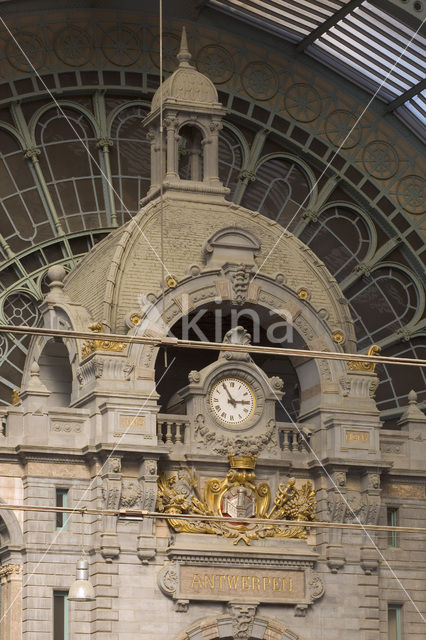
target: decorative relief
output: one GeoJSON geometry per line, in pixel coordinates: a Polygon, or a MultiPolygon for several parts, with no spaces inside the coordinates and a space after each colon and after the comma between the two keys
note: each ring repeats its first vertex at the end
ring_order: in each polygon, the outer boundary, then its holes
{"type": "Polygon", "coordinates": [[[289,88],[286,92],[285,99],[285,106],[289,115],[299,122],[311,122],[317,118],[321,112],[321,99],[317,90],[310,85],[303,83],[296,83],[289,88]]]}
{"type": "Polygon", "coordinates": [[[42,40],[36,34],[28,32],[19,32],[14,35],[19,43],[20,49],[15,43],[14,39],[8,38],[6,46],[6,55],[9,62],[15,69],[25,72],[32,72],[43,66],[46,56],[46,48],[42,40]],[[26,56],[21,52],[20,47],[25,52],[26,56]]]}
{"type": "Polygon", "coordinates": [[[294,325],[298,328],[299,332],[305,340],[305,341],[309,342],[313,340],[315,336],[314,332],[311,326],[304,318],[301,313],[294,320],[294,325]]]}
{"type": "Polygon", "coordinates": [[[410,213],[417,214],[422,214],[425,210],[425,188],[426,182],[423,177],[415,175],[410,175],[401,179],[397,188],[397,194],[398,200],[403,209],[404,209],[410,213]]]}
{"type": "Polygon", "coordinates": [[[248,64],[243,70],[241,74],[241,80],[244,89],[249,96],[258,100],[268,100],[275,96],[278,90],[278,77],[274,69],[264,62],[262,61],[256,61],[248,64]]]}
{"type": "Polygon", "coordinates": [[[280,484],[273,500],[271,498],[271,490],[267,483],[256,484],[254,469],[256,462],[256,455],[229,455],[230,469],[224,480],[213,478],[207,482],[204,492],[201,492],[200,485],[196,472],[187,468],[181,471],[179,476],[159,474],[158,487],[157,510],[166,514],[169,525],[177,532],[213,534],[233,539],[235,544],[241,541],[248,545],[254,540],[269,537],[307,538],[307,534],[304,528],[296,524],[297,520],[315,520],[315,493],[309,480],[299,489],[295,487],[295,479],[291,478],[286,485],[280,484]],[[265,519],[265,524],[257,524],[216,521],[188,520],[173,518],[173,515],[184,513],[203,516],[226,516],[248,520],[253,517],[265,519]],[[295,520],[295,526],[274,524],[274,520],[295,520]]]}
{"type": "Polygon", "coordinates": [[[251,635],[251,631],[257,608],[257,604],[251,604],[235,602],[229,602],[228,609],[233,621],[233,638],[244,640],[247,640],[251,635]]]}
{"type": "MultiPolygon", "coordinates": [[[[125,343],[97,338],[84,343],[82,349],[82,357],[83,359],[87,357],[98,350],[118,352],[123,352],[127,344],[125,343]]],[[[101,322],[90,324],[89,329],[94,333],[101,334],[105,333],[101,322]]],[[[102,373],[101,374],[96,377],[101,377],[102,373]]]]}
{"type": "Polygon", "coordinates": [[[194,430],[195,441],[197,442],[197,448],[202,449],[209,448],[220,455],[228,455],[233,452],[239,454],[247,454],[258,455],[262,450],[271,451],[278,451],[278,445],[276,424],[273,419],[269,420],[263,433],[257,436],[228,437],[211,430],[205,424],[205,417],[200,413],[195,420],[196,424],[194,430]]]}
{"type": "MultiPolygon", "coordinates": [[[[165,32],[162,36],[163,52],[163,70],[168,73],[173,72],[176,67],[176,58],[179,48],[180,40],[178,36],[172,33],[165,32]]],[[[159,69],[159,57],[160,43],[159,36],[156,36],[153,40],[149,48],[151,60],[155,67],[159,69]]]]}
{"type": "Polygon", "coordinates": [[[250,276],[252,269],[251,265],[240,264],[235,271],[232,271],[231,274],[232,285],[234,293],[234,300],[236,304],[241,305],[246,301],[247,293],[248,288],[250,280],[250,276]]]}
{"type": "Polygon", "coordinates": [[[344,335],[342,331],[341,330],[337,330],[333,332],[333,341],[337,344],[342,344],[344,341],[344,335]]]}
{"type": "Polygon", "coordinates": [[[88,62],[90,58],[92,50],[92,46],[91,39],[86,31],[74,25],[68,25],[57,33],[54,43],[54,49],[57,56],[63,63],[74,67],[78,67],[82,66],[88,62]]]}
{"type": "Polygon", "coordinates": [[[363,166],[368,173],[375,178],[382,180],[391,178],[398,171],[398,156],[395,150],[391,144],[381,141],[376,140],[367,144],[363,151],[363,166]]]}
{"type": "Polygon", "coordinates": [[[134,64],[140,58],[142,51],[142,46],[136,33],[131,29],[120,24],[106,31],[102,41],[101,48],[104,55],[108,61],[116,65],[125,67],[134,64]]]}
{"type": "Polygon", "coordinates": [[[125,508],[129,509],[137,507],[140,502],[142,494],[142,489],[138,481],[133,479],[129,480],[123,480],[122,485],[120,503],[120,508],[125,508]]]}
{"type": "Polygon", "coordinates": [[[202,48],[198,54],[197,59],[197,67],[200,73],[207,75],[215,85],[227,82],[231,78],[234,73],[234,64],[232,56],[224,47],[217,45],[209,45],[202,48]]]}
{"type": "Polygon", "coordinates": [[[82,427],[81,423],[72,422],[52,421],[51,423],[50,430],[54,432],[71,433],[79,433],[82,431],[82,427]]]}
{"type": "Polygon", "coordinates": [[[354,147],[359,143],[361,136],[361,128],[357,123],[357,118],[355,114],[345,110],[336,110],[327,116],[325,126],[325,130],[326,136],[330,143],[337,147],[344,149],[348,149],[354,147]]]}
{"type": "MultiPolygon", "coordinates": [[[[376,362],[357,361],[347,361],[347,366],[350,371],[358,371],[375,372],[376,362]]],[[[381,347],[377,345],[372,345],[368,350],[367,356],[375,356],[379,355],[381,351],[381,347]]],[[[374,393],[377,387],[378,383],[374,386],[370,387],[370,397],[375,397],[374,396],[374,393]],[[371,392],[373,395],[371,396],[371,392]]]]}
{"type": "Polygon", "coordinates": [[[4,578],[8,579],[12,576],[21,576],[22,574],[22,565],[20,564],[8,563],[10,564],[2,565],[0,567],[0,578],[4,578]]]}

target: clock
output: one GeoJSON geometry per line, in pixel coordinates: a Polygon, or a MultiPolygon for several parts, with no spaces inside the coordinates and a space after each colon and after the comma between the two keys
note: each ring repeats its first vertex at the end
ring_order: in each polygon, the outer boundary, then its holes
{"type": "Polygon", "coordinates": [[[216,420],[228,426],[237,425],[241,425],[250,419],[255,411],[256,403],[256,398],[255,393],[251,385],[246,381],[235,376],[230,375],[217,379],[212,384],[209,395],[209,403],[211,411],[216,420]]]}

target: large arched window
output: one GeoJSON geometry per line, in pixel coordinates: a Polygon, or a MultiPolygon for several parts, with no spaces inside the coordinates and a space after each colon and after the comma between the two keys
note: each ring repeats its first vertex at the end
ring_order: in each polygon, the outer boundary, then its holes
{"type": "Polygon", "coordinates": [[[1,232],[13,251],[17,252],[42,241],[51,236],[51,230],[41,198],[39,191],[35,185],[35,179],[31,169],[31,161],[25,159],[23,150],[13,136],[4,130],[0,130],[0,202],[1,232]]]}
{"type": "Polygon", "coordinates": [[[110,154],[110,160],[113,186],[115,191],[115,206],[119,224],[124,223],[140,209],[139,202],[147,194],[150,183],[150,147],[146,137],[146,133],[141,123],[148,111],[141,106],[135,105],[121,110],[114,119],[111,129],[111,137],[113,144],[110,154]]]}
{"type": "Polygon", "coordinates": [[[311,185],[308,176],[298,164],[287,158],[278,157],[268,159],[257,169],[255,180],[248,184],[241,204],[250,209],[258,211],[267,217],[277,222],[284,227],[292,230],[304,211],[309,205],[311,185]]]}
{"type": "Polygon", "coordinates": [[[339,282],[345,279],[366,256],[371,244],[371,233],[365,221],[359,214],[348,207],[340,206],[334,206],[322,212],[317,222],[308,224],[299,237],[306,244],[322,259],[329,270],[339,282]]]}
{"type": "Polygon", "coordinates": [[[55,107],[42,114],[36,125],[36,141],[42,152],[39,158],[40,164],[59,217],[65,231],[72,232],[82,229],[94,229],[109,225],[106,214],[103,185],[100,166],[100,156],[96,138],[92,127],[85,115],[68,107],[63,107],[62,111],[55,107]]]}
{"type": "Polygon", "coordinates": [[[229,198],[232,199],[240,176],[243,163],[243,147],[235,134],[225,126],[220,132],[219,139],[219,176],[225,187],[230,188],[230,194],[229,198]]]}
{"type": "Polygon", "coordinates": [[[355,328],[358,341],[359,350],[365,349],[373,343],[379,342],[409,323],[417,312],[419,305],[419,294],[416,286],[407,274],[401,270],[390,266],[386,266],[375,269],[369,277],[364,277],[356,282],[345,292],[349,301],[352,315],[355,321],[355,328]]]}

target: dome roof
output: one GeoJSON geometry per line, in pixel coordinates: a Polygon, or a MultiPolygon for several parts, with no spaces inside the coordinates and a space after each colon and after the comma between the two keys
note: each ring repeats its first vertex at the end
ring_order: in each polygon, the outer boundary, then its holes
{"type": "Polygon", "coordinates": [[[188,49],[186,33],[185,27],[183,26],[181,44],[177,58],[179,61],[179,66],[170,77],[165,80],[156,92],[153,97],[151,105],[151,113],[160,107],[161,100],[168,103],[181,103],[191,105],[210,104],[218,102],[218,96],[217,91],[210,79],[196,70],[190,63],[192,57],[188,49]]]}
{"type": "Polygon", "coordinates": [[[161,281],[159,277],[159,257],[161,253],[160,218],[166,232],[163,239],[166,273],[172,273],[179,283],[186,282],[194,269],[202,274],[205,270],[218,269],[217,265],[206,264],[206,243],[222,229],[235,228],[262,239],[256,260],[262,275],[275,280],[282,273],[287,289],[300,298],[302,289],[309,298],[309,303],[320,317],[327,318],[328,326],[344,328],[348,339],[344,348],[354,348],[353,323],[346,305],[341,304],[343,297],[337,283],[320,260],[294,235],[262,216],[225,200],[214,203],[206,201],[201,195],[184,202],[177,197],[165,196],[161,206],[159,198],[148,204],[128,223],[93,248],[66,279],[64,291],[73,301],[86,307],[94,321],[101,321],[111,332],[126,333],[129,328],[126,320],[141,310],[141,300],[161,297],[161,281]]]}

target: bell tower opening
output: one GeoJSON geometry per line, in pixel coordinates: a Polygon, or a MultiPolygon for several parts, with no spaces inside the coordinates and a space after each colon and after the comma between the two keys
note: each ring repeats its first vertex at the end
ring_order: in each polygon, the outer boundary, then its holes
{"type": "Polygon", "coordinates": [[[201,132],[196,126],[190,125],[184,125],[179,132],[178,151],[178,172],[179,178],[183,180],[203,181],[203,153],[202,136],[201,132]]]}

